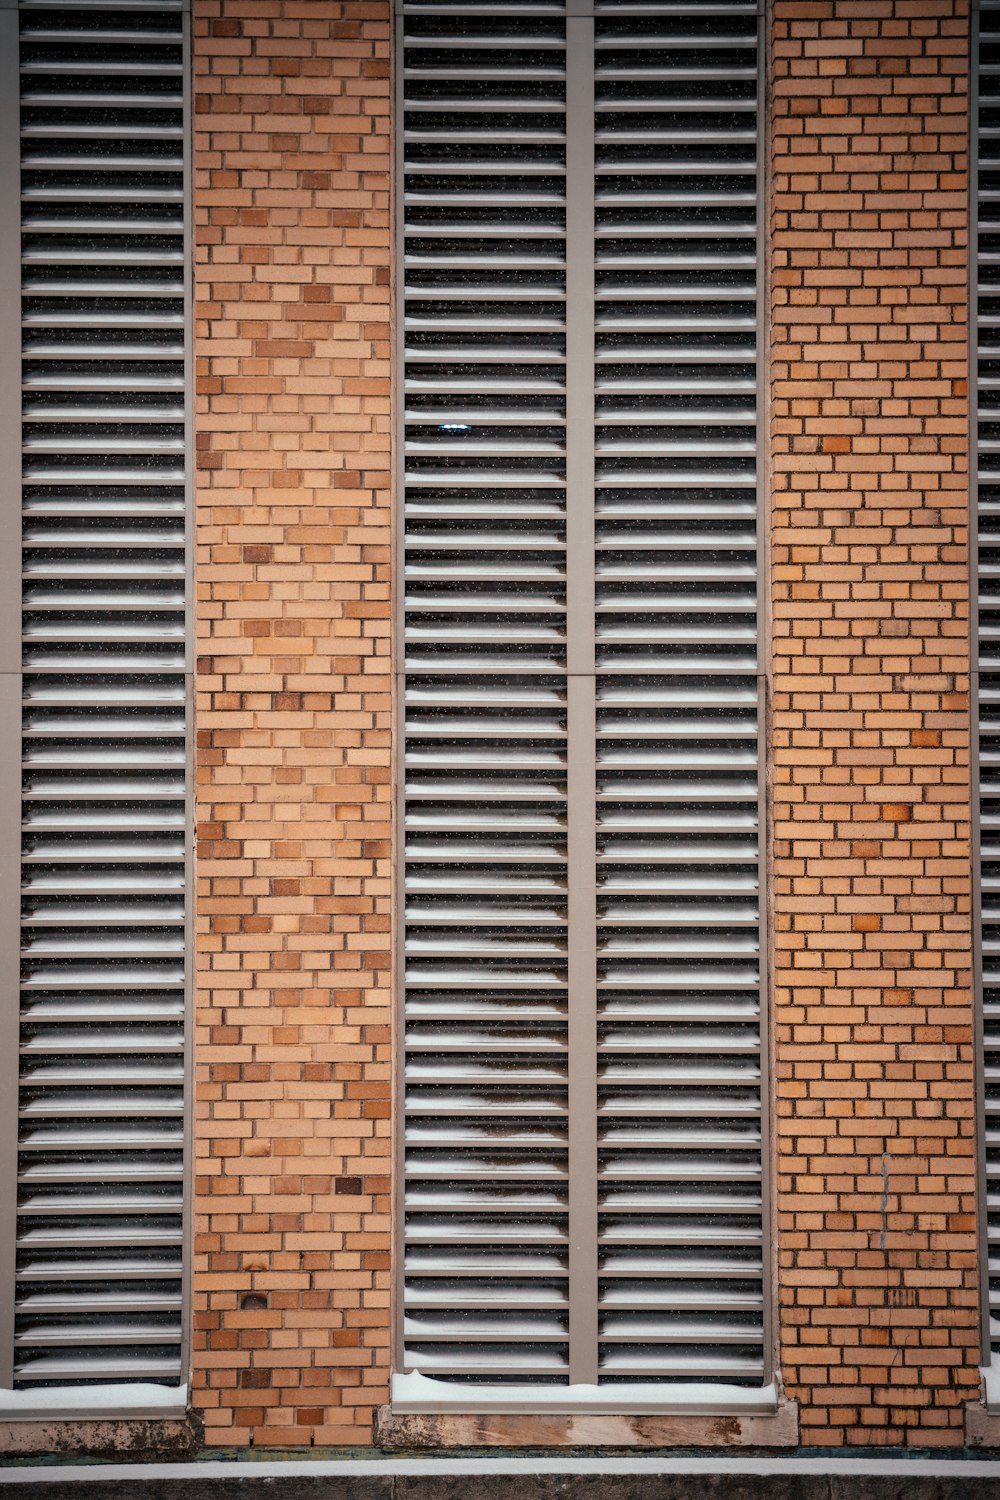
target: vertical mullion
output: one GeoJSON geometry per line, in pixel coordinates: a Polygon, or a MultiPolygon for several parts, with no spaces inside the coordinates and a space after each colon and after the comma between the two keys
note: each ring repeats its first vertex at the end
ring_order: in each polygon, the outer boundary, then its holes
{"type": "Polygon", "coordinates": [[[3,1021],[0,1030],[0,1389],[13,1385],[17,1191],[18,1094],[19,1071],[21,739],[21,327],[19,21],[16,0],[0,0],[0,178],[5,196],[0,222],[0,419],[0,570],[0,832],[0,846],[5,850],[3,899],[0,905],[0,951],[6,979],[3,983],[3,1021]]]}
{"type": "Polygon", "coordinates": [[[592,15],[574,14],[571,3],[567,19],[566,207],[567,447],[566,513],[567,749],[568,892],[569,1376],[572,1385],[598,1383],[597,1117],[596,802],[595,566],[594,176],[594,23],[592,15]]]}
{"type": "Polygon", "coordinates": [[[391,1282],[392,1369],[405,1374],[413,1367],[407,1362],[404,1332],[406,1233],[406,1070],[405,1027],[407,1018],[405,949],[406,927],[406,894],[405,661],[405,560],[406,538],[405,513],[405,380],[406,358],[405,320],[405,165],[404,134],[406,95],[404,80],[404,21],[402,0],[394,0],[391,120],[393,133],[392,162],[393,283],[392,287],[393,355],[391,396],[392,428],[392,492],[394,507],[391,590],[393,679],[391,732],[393,792],[391,973],[393,986],[392,1065],[393,1154],[392,1161],[392,1273],[391,1282]]]}
{"type": "Polygon", "coordinates": [[[0,182],[4,196],[0,218],[0,395],[3,442],[0,451],[0,635],[0,673],[21,673],[21,349],[20,110],[19,17],[16,0],[0,0],[0,182]]]}
{"type": "Polygon", "coordinates": [[[972,903],[973,1010],[976,1061],[977,1237],[980,1261],[980,1363],[988,1367],[992,1358],[989,1256],[988,1181],[986,1149],[985,1036],[983,981],[981,798],[980,750],[981,720],[979,661],[979,369],[978,275],[979,271],[979,101],[980,8],[978,0],[973,0],[970,10],[968,261],[969,295],[968,321],[969,459],[969,596],[970,654],[970,831],[973,856],[971,887],[972,903]]]}
{"type": "Polygon", "coordinates": [[[769,45],[767,0],[758,0],[756,46],[757,83],[755,140],[756,160],[755,250],[756,254],[756,329],[755,333],[756,403],[754,438],[756,461],[756,696],[758,720],[757,749],[758,1003],[761,1094],[760,1110],[762,1207],[763,1383],[770,1383],[776,1361],[774,1291],[777,1284],[774,1187],[772,1153],[776,1132],[774,1113],[771,1020],[772,962],[770,901],[772,842],[770,836],[769,756],[771,699],[769,690],[772,659],[769,528],[770,486],[770,393],[767,348],[770,271],[766,210],[768,199],[770,133],[767,99],[769,45]]]}
{"type": "Polygon", "coordinates": [[[184,632],[185,650],[184,927],[183,1103],[184,1114],[182,1159],[181,1342],[180,1380],[183,1385],[191,1382],[192,1330],[194,1121],[194,1070],[195,862],[197,842],[195,814],[196,752],[194,729],[196,708],[194,555],[195,551],[194,478],[194,382],[193,327],[194,322],[193,137],[192,17],[189,0],[185,0],[182,22],[183,81],[182,86],[184,257],[183,280],[184,314],[184,428],[185,590],[184,632]]]}

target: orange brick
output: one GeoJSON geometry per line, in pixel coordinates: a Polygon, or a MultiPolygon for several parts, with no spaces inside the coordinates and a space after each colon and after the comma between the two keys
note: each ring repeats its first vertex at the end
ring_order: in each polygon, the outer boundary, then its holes
{"type": "Polygon", "coordinates": [[[196,0],[194,11],[197,439],[198,818],[200,831],[197,901],[195,1299],[194,1405],[206,1414],[206,1443],[283,1447],[321,1441],[370,1445],[373,1408],[387,1400],[388,1366],[390,728],[388,468],[389,370],[386,342],[391,253],[389,222],[388,4],[357,0],[196,0]]]}
{"type": "Polygon", "coordinates": [[[774,0],[773,27],[771,386],[775,1013],[780,1339],[784,1389],[799,1401],[803,1444],[962,1445],[964,1404],[977,1390],[978,1326],[971,952],[968,579],[964,559],[968,465],[966,263],[967,10],[964,3],[858,5],[851,0],[774,0]],[[944,1087],[956,1103],[943,1160],[926,1126],[942,1120],[944,1087]]]}

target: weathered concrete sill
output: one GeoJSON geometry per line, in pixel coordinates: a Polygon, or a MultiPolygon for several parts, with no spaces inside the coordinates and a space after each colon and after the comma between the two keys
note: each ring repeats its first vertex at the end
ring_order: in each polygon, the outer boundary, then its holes
{"type": "Polygon", "coordinates": [[[798,1442],[798,1410],[796,1402],[780,1400],[774,1412],[737,1415],[723,1413],[633,1416],[591,1413],[569,1414],[547,1413],[490,1414],[446,1413],[399,1414],[386,1405],[378,1409],[375,1422],[375,1445],[388,1451],[437,1451],[450,1448],[583,1448],[654,1449],[673,1448],[794,1448],[798,1442]]]}
{"type": "Polygon", "coordinates": [[[130,1417],[91,1419],[61,1419],[49,1416],[42,1419],[0,1421],[0,1456],[83,1456],[104,1457],[115,1464],[161,1460],[182,1460],[194,1458],[203,1443],[203,1428],[198,1418],[190,1413],[181,1417],[156,1418],[130,1417]]]}
{"type": "Polygon", "coordinates": [[[974,1450],[979,1449],[1000,1450],[1000,1411],[991,1409],[985,1402],[969,1402],[965,1409],[965,1435],[967,1447],[974,1450]]]}

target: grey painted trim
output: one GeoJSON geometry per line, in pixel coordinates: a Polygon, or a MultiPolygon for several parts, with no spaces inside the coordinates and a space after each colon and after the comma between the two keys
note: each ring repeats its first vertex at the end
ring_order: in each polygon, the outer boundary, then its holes
{"type": "Polygon", "coordinates": [[[969,488],[969,615],[970,817],[973,1014],[975,1093],[977,1236],[979,1263],[981,1364],[990,1363],[989,1271],[986,1154],[985,1057],[982,966],[982,919],[980,809],[980,716],[978,654],[979,621],[978,538],[978,295],[978,144],[979,0],[972,0],[969,15],[970,45],[969,100],[968,296],[969,488]]]}
{"type": "Polygon", "coordinates": [[[569,1332],[569,1383],[598,1384],[598,1299],[596,818],[595,537],[595,438],[594,25],[592,18],[567,21],[566,64],[566,488],[567,813],[568,959],[569,1332]]]}
{"type": "Polygon", "coordinates": [[[392,136],[391,230],[394,249],[391,272],[390,313],[392,324],[390,499],[391,512],[390,637],[392,654],[390,754],[392,758],[391,885],[390,951],[391,955],[391,1236],[390,1275],[391,1369],[406,1374],[404,1351],[405,1176],[405,710],[404,698],[405,622],[404,450],[405,436],[405,335],[403,321],[405,272],[403,86],[403,19],[398,12],[392,30],[390,121],[392,136]]]}
{"type": "Polygon", "coordinates": [[[758,994],[761,1103],[760,1107],[762,1240],[762,1385],[769,1385],[780,1365],[780,1352],[777,1346],[777,1242],[773,1227],[777,1219],[775,1198],[777,1177],[773,1155],[777,1132],[775,1116],[776,1103],[770,1081],[777,1071],[772,1055],[773,1037],[771,1015],[773,966],[771,954],[770,871],[772,842],[770,821],[771,801],[767,773],[769,745],[771,741],[771,693],[768,673],[757,672],[758,833],[758,994]]]}
{"type": "Polygon", "coordinates": [[[597,994],[596,935],[595,676],[571,675],[567,681],[568,790],[567,803],[568,845],[568,1024],[569,1380],[572,1386],[598,1384],[598,1347],[597,994]]]}
{"type": "Polygon", "coordinates": [[[13,1385],[17,1195],[20,986],[19,959],[20,935],[21,713],[21,675],[3,672],[0,678],[0,846],[4,851],[4,898],[0,907],[0,952],[6,976],[0,1044],[0,1388],[13,1385]]]}
{"type": "Polygon", "coordinates": [[[0,182],[4,196],[0,218],[0,432],[4,438],[0,450],[0,570],[0,672],[20,673],[21,667],[21,427],[21,346],[20,116],[19,29],[16,7],[5,7],[0,14],[0,182]]]}
{"type": "Polygon", "coordinates": [[[20,834],[21,812],[21,575],[22,489],[21,384],[20,96],[18,18],[16,9],[8,5],[0,13],[0,181],[4,193],[0,218],[0,321],[0,495],[4,504],[0,526],[0,756],[0,815],[4,878],[0,908],[0,959],[4,971],[2,1023],[0,1030],[0,1388],[13,1384],[17,1182],[20,993],[20,834]]]}
{"type": "Polygon", "coordinates": [[[193,58],[190,10],[185,8],[183,23],[183,103],[184,262],[183,283],[184,310],[185,556],[185,812],[183,1085],[184,1115],[183,1136],[181,1310],[181,1383],[189,1382],[192,1355],[193,1195],[194,1159],[195,922],[196,857],[195,614],[196,599],[194,573],[196,529],[195,522],[194,280],[193,185],[193,58]]]}

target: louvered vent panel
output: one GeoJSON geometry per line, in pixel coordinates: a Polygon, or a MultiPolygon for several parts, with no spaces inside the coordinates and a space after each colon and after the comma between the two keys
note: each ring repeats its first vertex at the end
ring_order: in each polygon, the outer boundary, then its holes
{"type": "Polygon", "coordinates": [[[403,22],[405,533],[405,1364],[450,1382],[562,1381],[567,1367],[567,1154],[565,641],[565,266],[565,22],[555,7],[501,8],[483,5],[411,7],[403,22]]]}
{"type": "Polygon", "coordinates": [[[756,593],[757,16],[753,5],[602,4],[593,21],[540,7],[408,6],[403,22],[405,377],[406,1274],[404,1368],[456,1384],[567,1384],[572,1390],[699,1381],[758,1387],[764,1379],[760,1071],[756,593]],[[582,320],[597,339],[593,361],[562,363],[582,320]],[[567,845],[585,850],[596,829],[596,862],[567,870],[567,845]],[[593,133],[595,161],[580,181],[579,132],[593,133]],[[584,681],[596,686],[596,731],[584,681]],[[596,641],[596,677],[582,669],[596,641]]]}
{"type": "Polygon", "coordinates": [[[982,970],[985,1051],[986,1155],[991,1345],[1000,1354],[1000,8],[983,4],[979,12],[978,129],[978,447],[979,714],[980,719],[982,970]]]}
{"type": "Polygon", "coordinates": [[[698,1380],[759,1384],[762,1373],[761,1179],[758,986],[755,384],[757,19],[752,5],[602,5],[596,22],[597,536],[600,1307],[601,1381],[698,1380]]]}
{"type": "Polygon", "coordinates": [[[173,1383],[180,1378],[185,796],[184,141],[182,12],[176,2],[57,5],[38,0],[21,5],[24,478],[24,765],[22,1039],[15,1377],[20,1385],[136,1380],[173,1383]]]}

